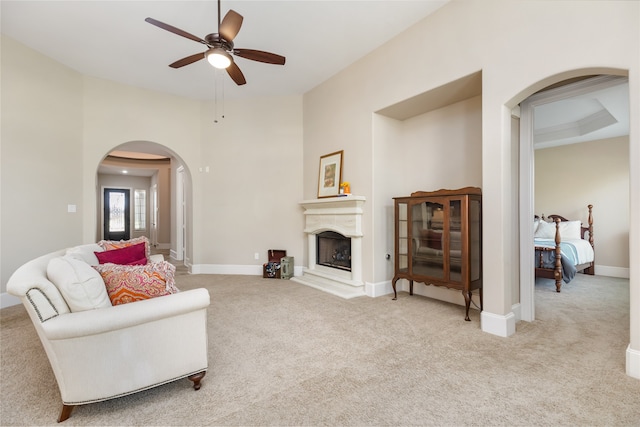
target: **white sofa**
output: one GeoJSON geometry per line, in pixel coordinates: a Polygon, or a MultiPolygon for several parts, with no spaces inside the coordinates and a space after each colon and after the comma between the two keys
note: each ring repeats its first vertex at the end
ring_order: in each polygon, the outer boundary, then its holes
{"type": "MultiPolygon", "coordinates": [[[[49,360],[57,381],[63,405],[58,422],[66,420],[75,406],[116,398],[184,378],[189,378],[197,391],[208,367],[206,317],[210,299],[208,291],[202,288],[120,305],[111,306],[109,300],[103,307],[73,312],[60,290],[48,277],[47,269],[51,259],[63,257],[70,250],[61,250],[40,257],[28,262],[16,270],[8,282],[7,289],[10,294],[20,297],[35,327],[49,360]]],[[[96,243],[72,248],[75,254],[90,258],[94,251],[102,250],[96,243]]]]}

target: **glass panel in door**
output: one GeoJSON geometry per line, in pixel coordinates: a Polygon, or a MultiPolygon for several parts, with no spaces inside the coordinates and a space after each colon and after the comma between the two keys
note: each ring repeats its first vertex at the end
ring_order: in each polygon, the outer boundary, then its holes
{"type": "Polygon", "coordinates": [[[461,282],[462,280],[461,268],[462,264],[462,236],[461,221],[462,211],[461,213],[462,204],[461,200],[451,200],[449,203],[449,255],[449,277],[451,281],[461,282]]]}
{"type": "Polygon", "coordinates": [[[412,241],[414,248],[412,269],[413,275],[427,276],[440,279],[444,279],[444,262],[442,241],[444,221],[444,207],[442,204],[433,202],[423,202],[412,206],[412,222],[411,226],[412,234],[412,241]]]}
{"type": "Polygon", "coordinates": [[[470,242],[471,274],[471,280],[474,281],[480,279],[481,265],[482,260],[481,253],[481,204],[479,199],[471,199],[469,202],[469,226],[470,242]]]}

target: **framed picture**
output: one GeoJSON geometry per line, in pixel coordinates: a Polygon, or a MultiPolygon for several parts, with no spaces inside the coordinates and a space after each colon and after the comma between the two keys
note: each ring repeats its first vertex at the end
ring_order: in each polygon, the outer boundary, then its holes
{"type": "Polygon", "coordinates": [[[318,193],[318,198],[338,196],[342,175],[343,150],[325,155],[320,158],[318,193]]]}

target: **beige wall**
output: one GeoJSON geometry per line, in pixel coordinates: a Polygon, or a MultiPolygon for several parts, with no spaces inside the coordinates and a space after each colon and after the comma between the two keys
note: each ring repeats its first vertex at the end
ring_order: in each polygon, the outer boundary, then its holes
{"type": "Polygon", "coordinates": [[[298,204],[302,199],[302,97],[282,97],[278,98],[259,98],[246,101],[226,101],[225,106],[225,118],[214,122],[215,105],[209,102],[203,110],[202,122],[203,142],[201,167],[209,167],[209,172],[196,173],[201,193],[202,211],[206,213],[201,229],[206,238],[199,251],[203,260],[215,266],[226,265],[252,265],[267,262],[267,249],[286,249],[288,255],[294,257],[296,264],[301,265],[304,242],[302,209],[298,204]],[[257,262],[254,257],[256,252],[260,258],[257,262]]]}
{"type": "Polygon", "coordinates": [[[606,267],[629,268],[629,141],[628,136],[537,150],[535,154],[535,206],[537,215],[559,214],[569,219],[580,220],[586,225],[588,218],[587,204],[593,204],[596,274],[606,274],[610,270],[606,267]]]}
{"type": "MultiPolygon", "coordinates": [[[[83,198],[82,169],[78,166],[82,161],[82,77],[77,73],[3,36],[1,42],[1,115],[0,219],[0,261],[2,292],[6,291],[6,282],[15,269],[24,262],[41,254],[82,241],[82,223],[87,201],[83,198]],[[76,205],[76,213],[68,213],[68,205],[76,205]]],[[[88,203],[94,203],[93,196],[88,203]]]]}

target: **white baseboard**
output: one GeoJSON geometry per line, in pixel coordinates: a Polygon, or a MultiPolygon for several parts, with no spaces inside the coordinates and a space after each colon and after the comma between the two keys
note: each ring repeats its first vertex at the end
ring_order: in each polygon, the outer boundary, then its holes
{"type": "Polygon", "coordinates": [[[595,275],[613,277],[630,279],[630,270],[629,268],[598,265],[596,263],[595,268],[595,275]]]}
{"type": "MultiPolygon", "coordinates": [[[[189,271],[193,274],[217,274],[240,275],[251,275],[262,276],[263,272],[263,268],[262,264],[258,265],[229,265],[207,264],[194,264],[189,266],[189,271]]],[[[303,273],[303,266],[294,266],[294,276],[301,276],[303,273]]]]}
{"type": "Polygon", "coordinates": [[[640,379],[640,351],[632,349],[630,343],[626,351],[626,374],[634,378],[640,379]]]}
{"type": "Polygon", "coordinates": [[[515,314],[511,312],[505,315],[501,315],[490,313],[485,310],[481,314],[481,328],[483,332],[485,332],[502,337],[507,337],[513,335],[516,330],[515,326],[516,320],[515,314]]]}
{"type": "Polygon", "coordinates": [[[19,298],[9,294],[5,292],[0,294],[0,309],[12,306],[21,304],[21,300],[19,298]]]}
{"type": "Polygon", "coordinates": [[[376,283],[365,282],[365,294],[370,297],[377,297],[386,295],[393,294],[393,288],[390,280],[376,283]]]}
{"type": "Polygon", "coordinates": [[[514,314],[516,322],[522,320],[521,309],[521,304],[519,303],[515,303],[517,304],[512,305],[512,313],[514,314]]]}

